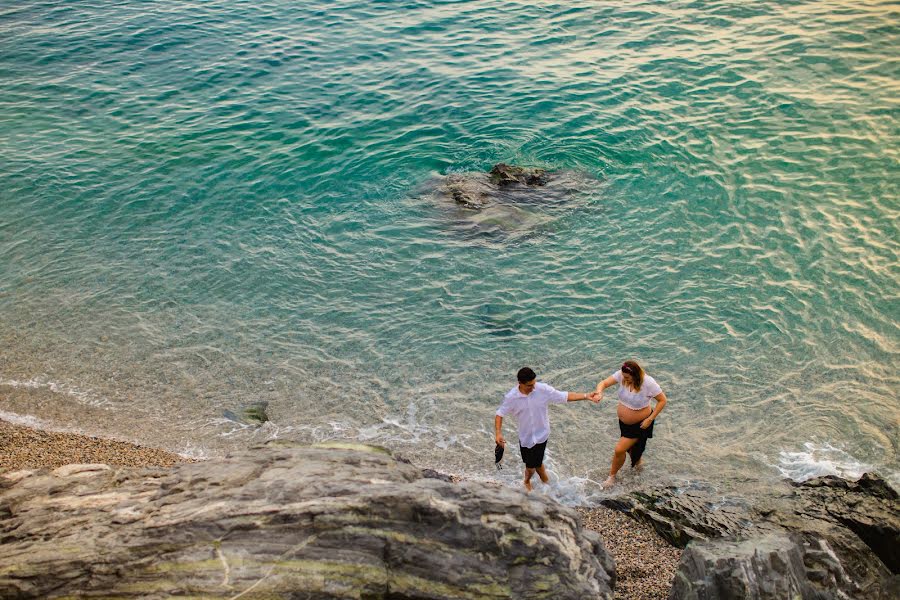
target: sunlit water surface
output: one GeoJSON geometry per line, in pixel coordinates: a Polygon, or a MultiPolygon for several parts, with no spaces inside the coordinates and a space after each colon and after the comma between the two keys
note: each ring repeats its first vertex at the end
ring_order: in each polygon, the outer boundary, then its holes
{"type": "MultiPolygon", "coordinates": [[[[625,476],[623,490],[655,482],[711,481],[717,488],[751,496],[779,480],[831,473],[852,476],[873,468],[899,484],[898,327],[900,14],[890,2],[484,2],[229,2],[4,2],[0,14],[0,417],[117,437],[203,457],[274,438],[308,441],[348,438],[395,448],[425,467],[517,485],[521,467],[513,450],[498,473],[493,466],[493,413],[521,365],[534,366],[542,379],[563,390],[587,390],[629,357],[642,362],[671,398],[649,446],[646,474],[625,476]],[[507,223],[486,225],[425,193],[436,176],[487,169],[499,161],[577,172],[597,182],[559,206],[528,205],[507,223]],[[268,401],[270,422],[256,429],[223,416],[256,401],[268,401]]],[[[618,433],[612,396],[600,406],[582,402],[551,408],[550,492],[566,502],[595,502],[618,433]]]]}

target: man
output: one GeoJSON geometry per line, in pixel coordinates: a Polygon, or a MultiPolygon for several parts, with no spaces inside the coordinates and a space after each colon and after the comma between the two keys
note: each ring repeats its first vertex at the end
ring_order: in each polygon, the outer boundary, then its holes
{"type": "Polygon", "coordinates": [[[527,491],[532,491],[531,478],[536,471],[542,482],[546,484],[550,481],[542,464],[549,434],[549,422],[548,407],[550,403],[564,403],[589,399],[593,400],[594,394],[558,391],[548,384],[537,382],[535,373],[531,368],[525,367],[518,371],[517,378],[518,384],[507,392],[501,405],[496,411],[495,422],[495,442],[502,445],[506,443],[502,433],[503,416],[511,415],[517,418],[521,457],[525,465],[524,485],[527,491]]]}

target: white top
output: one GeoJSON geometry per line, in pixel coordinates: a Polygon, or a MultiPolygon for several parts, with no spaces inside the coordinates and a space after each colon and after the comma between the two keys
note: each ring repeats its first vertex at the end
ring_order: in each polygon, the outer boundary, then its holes
{"type": "Polygon", "coordinates": [[[548,440],[550,428],[548,410],[549,404],[554,403],[561,404],[567,402],[568,392],[559,391],[547,384],[538,382],[532,392],[527,395],[522,394],[516,385],[505,394],[503,402],[497,410],[496,415],[503,417],[509,415],[515,416],[518,423],[519,442],[522,447],[529,448],[548,440]]]}
{"type": "Polygon", "coordinates": [[[645,373],[643,379],[642,388],[638,391],[633,391],[622,383],[623,376],[621,370],[617,370],[612,376],[619,384],[618,395],[619,402],[630,409],[639,410],[650,406],[650,399],[658,395],[662,392],[661,388],[653,378],[645,373]]]}

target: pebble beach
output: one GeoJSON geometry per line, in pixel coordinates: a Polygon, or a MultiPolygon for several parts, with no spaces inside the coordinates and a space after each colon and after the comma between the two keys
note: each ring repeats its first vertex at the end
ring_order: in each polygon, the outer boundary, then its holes
{"type": "Polygon", "coordinates": [[[154,448],[136,445],[126,442],[105,439],[66,432],[55,432],[38,430],[0,420],[0,472],[30,469],[54,468],[69,464],[86,464],[101,463],[111,465],[139,467],[148,466],[169,466],[190,460],[173,453],[154,448]]]}
{"type": "MultiPolygon", "coordinates": [[[[162,466],[167,467],[192,460],[155,448],[68,432],[55,432],[39,430],[0,420],[0,473],[29,469],[54,468],[69,464],[92,463],[138,467],[162,466]]],[[[667,598],[681,553],[680,549],[671,546],[647,525],[636,521],[624,514],[604,507],[578,509],[587,528],[597,532],[616,560],[617,578],[615,598],[623,600],[641,599],[651,600],[667,598]]]]}

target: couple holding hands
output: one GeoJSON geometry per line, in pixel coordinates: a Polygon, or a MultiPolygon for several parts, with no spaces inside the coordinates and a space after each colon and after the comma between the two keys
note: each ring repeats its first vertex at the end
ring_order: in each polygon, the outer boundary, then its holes
{"type": "Polygon", "coordinates": [[[616,444],[608,477],[601,486],[605,488],[615,485],[615,475],[624,464],[627,453],[631,458],[632,468],[640,468],[647,439],[652,437],[654,420],[664,408],[667,401],[666,395],[654,379],[645,373],[638,363],[626,360],[619,370],[597,384],[595,391],[590,393],[559,391],[547,384],[538,382],[534,371],[526,366],[517,372],[517,385],[507,392],[495,415],[495,442],[501,449],[506,443],[502,433],[503,418],[509,414],[517,419],[520,450],[525,466],[524,484],[528,492],[532,490],[531,477],[536,472],[544,484],[549,480],[543,465],[543,460],[550,429],[548,410],[548,405],[584,400],[600,403],[604,390],[619,384],[617,409],[621,437],[616,444]],[[656,400],[655,407],[650,407],[650,399],[656,400]]]}

